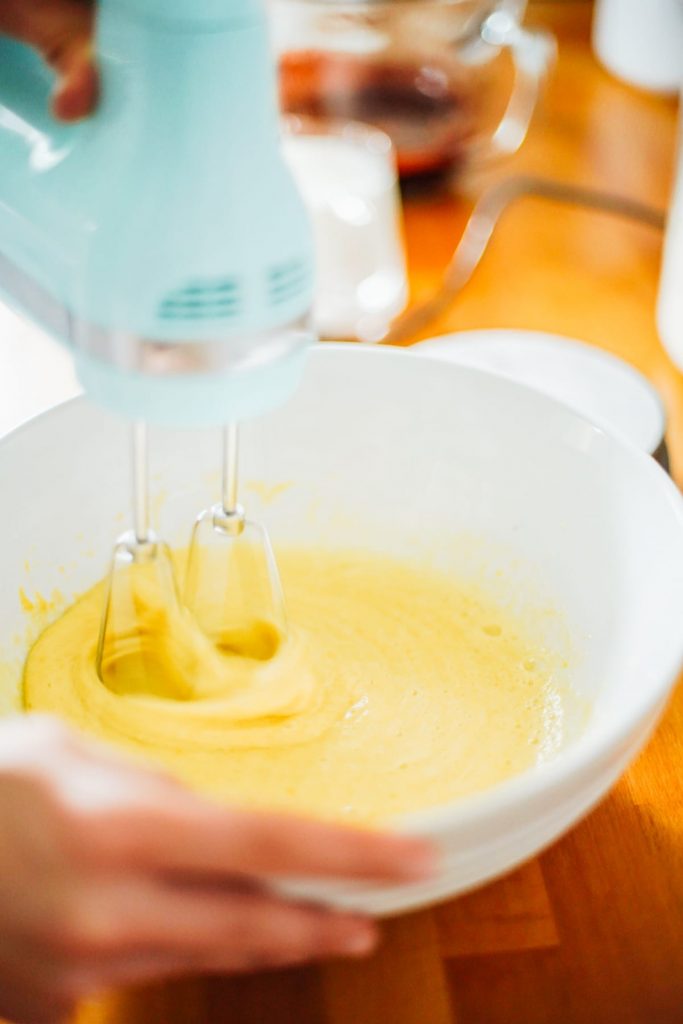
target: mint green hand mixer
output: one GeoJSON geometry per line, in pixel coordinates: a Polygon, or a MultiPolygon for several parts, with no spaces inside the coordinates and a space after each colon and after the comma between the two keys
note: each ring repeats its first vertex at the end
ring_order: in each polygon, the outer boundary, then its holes
{"type": "MultiPolygon", "coordinates": [[[[312,241],[304,209],[281,155],[274,74],[262,0],[99,0],[96,45],[102,81],[101,104],[92,119],[70,126],[57,124],[49,114],[50,73],[35,54],[16,42],[0,38],[0,294],[72,350],[79,378],[89,398],[134,421],[134,529],[117,543],[108,606],[117,602],[117,569],[142,562],[150,565],[167,600],[175,601],[169,552],[148,527],[146,422],[182,426],[227,425],[224,502],[199,518],[230,545],[249,530],[262,549],[260,565],[272,598],[270,617],[281,627],[283,615],[277,572],[267,538],[236,504],[236,423],[284,402],[298,385],[311,337],[306,320],[312,297],[312,241]]],[[[99,656],[104,659],[109,616],[105,614],[99,656]]],[[[195,535],[193,587],[201,576],[195,535]]],[[[241,614],[233,599],[230,614],[241,614]]],[[[195,592],[188,598],[202,606],[195,592]]]]}

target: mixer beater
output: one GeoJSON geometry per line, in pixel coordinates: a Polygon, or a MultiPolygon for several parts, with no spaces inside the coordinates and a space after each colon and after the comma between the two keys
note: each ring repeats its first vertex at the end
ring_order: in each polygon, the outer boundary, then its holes
{"type": "Polygon", "coordinates": [[[287,628],[284,599],[277,564],[267,531],[262,525],[248,518],[237,499],[239,434],[236,422],[224,427],[222,500],[201,513],[194,524],[185,577],[184,602],[180,600],[172,552],[150,527],[149,518],[147,425],[140,421],[133,424],[132,441],[134,527],[120,536],[115,546],[100,629],[96,661],[98,676],[111,690],[144,693],[159,691],[180,699],[217,695],[211,682],[183,676],[181,665],[157,679],[165,658],[159,656],[160,644],[173,645],[177,660],[192,666],[192,653],[203,655],[202,643],[191,626],[194,622],[220,653],[265,661],[274,655],[285,637],[287,628]],[[181,652],[184,635],[187,649],[181,652]]]}
{"type": "MultiPolygon", "coordinates": [[[[124,668],[128,679],[137,679],[141,690],[146,689],[151,671],[148,646],[144,641],[154,633],[154,617],[178,615],[180,607],[172,556],[169,548],[150,527],[148,474],[148,449],[147,426],[143,421],[137,421],[132,429],[133,498],[134,526],[119,537],[115,547],[106,592],[96,655],[96,669],[101,680],[113,691],[120,690],[119,678],[124,668]]],[[[187,694],[175,693],[174,696],[191,696],[189,680],[187,694]]]]}
{"type": "Polygon", "coordinates": [[[265,660],[274,654],[286,632],[286,615],[280,578],[268,533],[262,525],[246,517],[244,509],[238,502],[238,425],[232,422],[224,429],[222,501],[199,514],[194,527],[188,560],[185,587],[185,603],[204,631],[222,651],[265,660]]]}

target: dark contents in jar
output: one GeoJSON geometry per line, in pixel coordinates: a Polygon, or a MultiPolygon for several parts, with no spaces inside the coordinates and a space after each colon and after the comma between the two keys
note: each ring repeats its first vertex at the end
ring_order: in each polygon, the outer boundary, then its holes
{"type": "Polygon", "coordinates": [[[322,118],[355,120],[375,125],[388,133],[396,146],[399,174],[402,179],[439,176],[456,168],[463,162],[466,148],[473,135],[473,115],[471,99],[451,78],[446,70],[438,65],[411,63],[325,52],[301,51],[284,55],[280,62],[281,103],[284,112],[322,118]]]}

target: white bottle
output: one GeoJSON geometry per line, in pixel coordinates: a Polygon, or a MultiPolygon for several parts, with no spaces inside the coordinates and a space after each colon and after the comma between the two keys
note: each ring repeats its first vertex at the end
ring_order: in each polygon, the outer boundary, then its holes
{"type": "Polygon", "coordinates": [[[641,88],[656,92],[675,93],[680,87],[683,74],[683,0],[596,0],[593,22],[593,46],[597,57],[607,70],[621,79],[641,88]]]}
{"type": "Polygon", "coordinates": [[[679,131],[679,152],[677,176],[669,214],[664,249],[657,312],[657,320],[660,337],[672,360],[683,370],[683,118],[682,116],[679,131]]]}

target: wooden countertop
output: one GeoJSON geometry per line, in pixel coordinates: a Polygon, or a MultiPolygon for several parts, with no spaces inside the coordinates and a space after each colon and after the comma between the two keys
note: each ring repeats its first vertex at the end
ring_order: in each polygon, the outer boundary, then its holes
{"type": "MultiPolygon", "coordinates": [[[[168,985],[94,1006],[82,1013],[78,1024],[467,1024],[672,1024],[683,1021],[683,691],[680,687],[655,737],[609,798],[592,815],[548,851],[502,881],[438,908],[386,923],[382,948],[372,960],[234,979],[168,985]]],[[[507,213],[475,277],[450,310],[425,333],[477,327],[528,327],[562,333],[596,343],[632,362],[654,382],[667,404],[673,475],[683,481],[683,375],[675,371],[659,344],[653,317],[662,240],[655,231],[597,214],[531,200],[520,201],[507,213]]],[[[594,62],[589,45],[590,3],[584,2],[532,4],[529,20],[552,27],[561,41],[558,65],[527,142],[512,163],[513,169],[609,189],[665,208],[670,188],[675,138],[675,103],[630,89],[607,76],[594,62]]],[[[411,201],[405,214],[413,294],[419,298],[432,290],[450,256],[467,214],[467,204],[445,197],[411,201]]]]}

